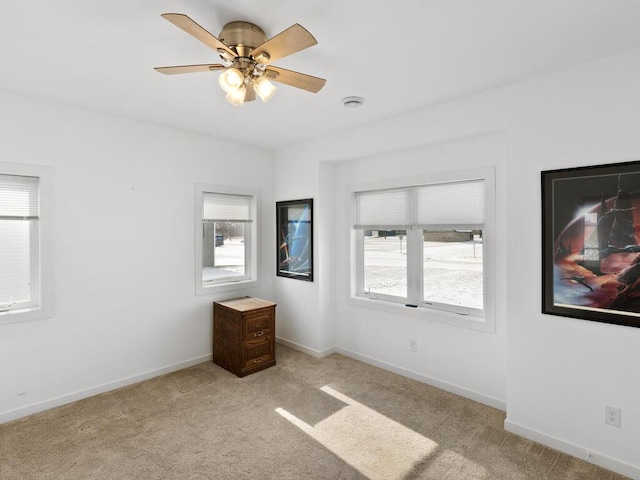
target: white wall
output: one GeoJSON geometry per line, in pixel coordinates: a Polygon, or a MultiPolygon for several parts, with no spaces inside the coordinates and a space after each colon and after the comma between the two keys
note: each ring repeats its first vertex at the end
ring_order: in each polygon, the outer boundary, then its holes
{"type": "MultiPolygon", "coordinates": [[[[343,218],[346,206],[340,199],[340,191],[347,183],[394,177],[399,178],[470,167],[473,162],[462,158],[442,164],[431,154],[444,145],[462,145],[467,139],[503,132],[506,145],[504,158],[496,158],[498,241],[496,264],[496,333],[488,334],[400,315],[389,315],[352,305],[347,298],[347,272],[348,244],[341,219],[335,222],[334,264],[335,292],[329,300],[334,306],[337,350],[489,403],[507,403],[506,428],[614,470],[640,479],[640,395],[640,329],[572,319],[541,314],[540,170],[640,159],[639,117],[640,113],[640,49],[611,58],[405,115],[276,151],[276,164],[281,168],[291,168],[300,158],[309,172],[326,161],[335,163],[336,219],[343,218]],[[622,408],[622,427],[618,429],[604,424],[604,404],[622,408]],[[409,353],[406,344],[409,336],[419,339],[419,355],[409,353]]],[[[314,333],[296,320],[309,314],[308,308],[291,309],[287,320],[301,345],[314,333]]],[[[305,306],[323,300],[319,285],[305,291],[305,306]]],[[[309,193],[319,194],[327,187],[308,182],[309,193]]],[[[278,195],[288,197],[288,185],[278,184],[278,195]]],[[[281,285],[276,285],[276,295],[281,295],[281,285]]]]}
{"type": "MultiPolygon", "coordinates": [[[[287,158],[282,157],[275,160],[274,175],[274,191],[275,201],[281,201],[314,198],[314,222],[314,281],[310,282],[276,276],[275,283],[275,298],[278,305],[276,330],[279,341],[304,351],[315,356],[323,356],[332,351],[335,344],[333,326],[333,308],[332,243],[334,239],[333,230],[333,166],[295,156],[287,158]]],[[[275,208],[272,217],[275,223],[275,208]]]]}
{"type": "Polygon", "coordinates": [[[54,178],[54,318],[29,322],[0,325],[0,422],[210,358],[212,347],[212,300],[247,294],[271,299],[273,290],[270,279],[273,272],[274,227],[271,221],[263,222],[260,233],[263,280],[261,288],[215,296],[196,296],[194,282],[194,192],[196,182],[248,187],[262,190],[262,217],[270,219],[272,208],[272,153],[198,135],[51,104],[0,93],[0,161],[52,166],[54,178]]]}
{"type": "Polygon", "coordinates": [[[638,369],[640,362],[640,329],[545,315],[541,315],[541,243],[540,226],[541,218],[539,177],[541,170],[635,160],[640,160],[639,114],[640,110],[640,49],[507,89],[502,100],[509,106],[510,139],[509,163],[519,167],[510,171],[508,189],[509,284],[507,297],[509,321],[507,386],[508,412],[507,427],[571,452],[576,455],[613,468],[640,479],[640,385],[638,369]],[[604,424],[604,404],[622,408],[622,427],[618,429],[604,424]]]}

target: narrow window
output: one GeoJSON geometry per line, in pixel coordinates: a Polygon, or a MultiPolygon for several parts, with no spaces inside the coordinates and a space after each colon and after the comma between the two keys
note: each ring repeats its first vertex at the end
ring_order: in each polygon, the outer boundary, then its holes
{"type": "Polygon", "coordinates": [[[258,192],[220,186],[197,184],[196,189],[196,293],[203,294],[248,287],[248,283],[257,284],[257,214],[258,192]]]}
{"type": "Polygon", "coordinates": [[[0,174],[0,313],[17,312],[39,308],[40,304],[39,223],[39,177],[0,174]]]}
{"type": "Polygon", "coordinates": [[[246,273],[250,268],[250,259],[249,250],[244,246],[249,242],[251,229],[252,217],[251,212],[252,197],[247,195],[238,195],[203,192],[203,253],[202,276],[203,283],[222,283],[247,279],[246,273]]]}

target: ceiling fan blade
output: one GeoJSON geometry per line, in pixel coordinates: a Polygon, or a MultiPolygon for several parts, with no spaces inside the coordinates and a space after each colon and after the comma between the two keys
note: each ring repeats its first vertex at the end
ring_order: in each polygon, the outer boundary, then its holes
{"type": "Polygon", "coordinates": [[[164,13],[161,16],[172,23],[191,35],[195,38],[211,48],[217,51],[221,50],[234,58],[236,54],[217,38],[186,15],[177,13],[164,13]]]}
{"type": "Polygon", "coordinates": [[[314,93],[316,93],[322,89],[326,82],[326,80],[321,78],[281,68],[273,66],[269,66],[266,70],[266,77],[271,80],[305,90],[314,93]]]}
{"type": "Polygon", "coordinates": [[[311,33],[299,24],[294,25],[273,37],[261,45],[252,50],[251,54],[255,59],[261,54],[268,54],[268,60],[259,63],[269,63],[315,45],[318,43],[311,33]]]}
{"type": "Polygon", "coordinates": [[[186,65],[178,66],[156,67],[154,68],[157,72],[170,75],[179,74],[221,70],[227,67],[220,64],[201,64],[199,65],[186,65]]]}

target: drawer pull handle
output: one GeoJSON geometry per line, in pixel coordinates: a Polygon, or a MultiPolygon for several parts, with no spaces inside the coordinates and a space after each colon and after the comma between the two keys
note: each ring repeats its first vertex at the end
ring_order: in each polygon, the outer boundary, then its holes
{"type": "Polygon", "coordinates": [[[259,358],[255,360],[254,359],[254,363],[261,363],[263,359],[261,358],[259,358]]]}
{"type": "Polygon", "coordinates": [[[255,337],[259,337],[263,335],[264,335],[264,331],[260,331],[260,332],[254,334],[253,336],[255,337]]]}

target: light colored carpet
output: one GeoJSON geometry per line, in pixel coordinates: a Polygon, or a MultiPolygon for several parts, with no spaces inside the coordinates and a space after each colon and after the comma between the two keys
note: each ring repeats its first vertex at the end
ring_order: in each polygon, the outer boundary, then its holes
{"type": "Polygon", "coordinates": [[[217,479],[421,479],[447,480],[482,479],[616,480],[624,477],[503,431],[503,412],[337,354],[319,360],[278,344],[276,366],[241,379],[210,362],[35,415],[0,426],[0,480],[43,479],[169,479],[192,480],[217,479]]]}

